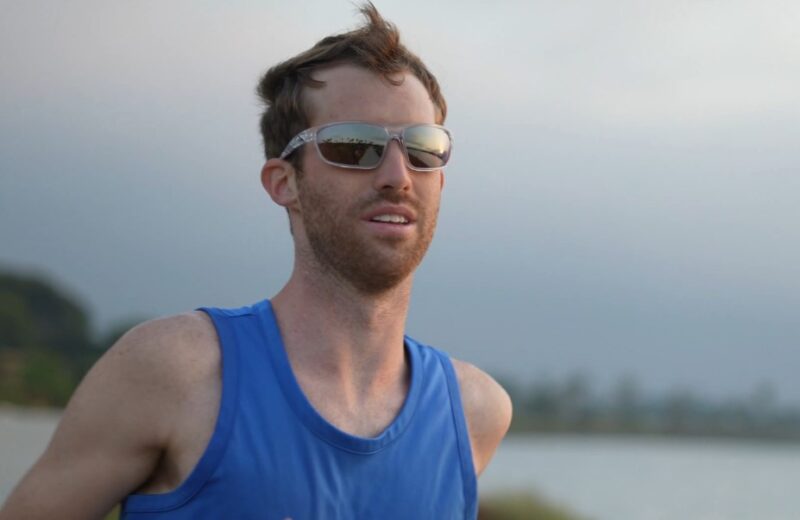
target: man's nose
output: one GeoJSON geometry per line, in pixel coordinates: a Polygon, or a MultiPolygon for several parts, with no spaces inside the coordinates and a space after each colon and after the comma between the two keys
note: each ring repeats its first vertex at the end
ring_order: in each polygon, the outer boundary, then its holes
{"type": "Polygon", "coordinates": [[[374,176],[374,186],[376,190],[381,191],[385,190],[400,191],[405,191],[409,189],[411,184],[411,179],[410,172],[406,165],[406,161],[404,152],[400,143],[397,139],[392,139],[387,145],[384,157],[380,165],[376,170],[374,176]]]}

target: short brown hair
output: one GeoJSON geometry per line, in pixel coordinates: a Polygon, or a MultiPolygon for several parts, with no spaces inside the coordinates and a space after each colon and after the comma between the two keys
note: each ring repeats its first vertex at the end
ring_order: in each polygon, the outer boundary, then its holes
{"type": "MultiPolygon", "coordinates": [[[[392,84],[399,85],[403,80],[391,77],[398,73],[407,71],[415,75],[426,88],[436,110],[437,123],[442,124],[446,118],[447,106],[436,79],[419,58],[400,43],[399,33],[395,25],[383,19],[373,4],[368,2],[359,8],[367,21],[364,25],[348,32],[324,38],[310,49],[269,69],[259,82],[257,92],[266,108],[261,117],[260,126],[266,158],[278,157],[292,137],[308,127],[310,118],[302,94],[304,87],[321,88],[325,83],[310,77],[315,68],[340,62],[357,65],[381,75],[392,84]]],[[[299,168],[299,153],[292,156],[292,162],[299,168]]]]}

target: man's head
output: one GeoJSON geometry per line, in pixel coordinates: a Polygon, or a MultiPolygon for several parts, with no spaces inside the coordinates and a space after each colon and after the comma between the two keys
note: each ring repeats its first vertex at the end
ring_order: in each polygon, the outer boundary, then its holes
{"type": "Polygon", "coordinates": [[[363,28],[322,40],[314,48],[269,70],[258,88],[268,105],[262,120],[268,159],[262,173],[262,182],[272,198],[288,210],[295,243],[297,266],[305,272],[327,273],[365,293],[378,293],[393,288],[409,277],[420,262],[434,234],[444,173],[436,165],[446,162],[446,154],[438,163],[436,154],[424,156],[423,150],[433,151],[436,140],[418,138],[438,133],[449,154],[450,137],[435,124],[443,122],[447,110],[436,81],[419,59],[400,45],[396,30],[370,5],[362,9],[369,22],[363,28]],[[349,157],[332,160],[323,153],[316,128],[350,120],[370,123],[371,132],[384,133],[383,145],[340,132],[338,149],[367,149],[382,160],[372,162],[373,169],[365,170],[341,166],[349,157]],[[281,150],[301,131],[307,139],[294,143],[285,156],[281,150]]]}
{"type": "MultiPolygon", "coordinates": [[[[313,72],[333,65],[347,63],[361,67],[383,77],[396,85],[398,73],[409,72],[423,84],[437,111],[436,123],[443,124],[447,113],[447,106],[436,79],[419,58],[400,43],[399,33],[395,26],[381,17],[374,5],[368,3],[360,9],[367,23],[352,31],[324,38],[310,49],[269,69],[259,82],[257,92],[266,108],[261,118],[260,125],[266,158],[278,157],[293,136],[311,126],[310,122],[313,117],[307,99],[308,90],[321,88],[325,84],[312,76],[313,72]]],[[[300,154],[293,154],[290,159],[298,168],[300,154]]]]}

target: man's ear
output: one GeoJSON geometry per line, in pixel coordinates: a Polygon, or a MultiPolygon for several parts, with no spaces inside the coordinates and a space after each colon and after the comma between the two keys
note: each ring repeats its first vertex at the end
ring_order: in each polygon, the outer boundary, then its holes
{"type": "Polygon", "coordinates": [[[293,165],[287,161],[276,158],[266,160],[261,172],[261,181],[264,188],[275,203],[288,209],[294,206],[298,202],[297,192],[296,175],[297,173],[293,165]]]}

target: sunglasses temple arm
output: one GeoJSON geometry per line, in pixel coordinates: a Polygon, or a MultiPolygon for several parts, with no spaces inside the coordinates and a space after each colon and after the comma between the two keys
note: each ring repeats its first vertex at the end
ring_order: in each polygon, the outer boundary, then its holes
{"type": "Polygon", "coordinates": [[[287,145],[279,157],[281,159],[285,159],[289,155],[295,150],[301,146],[314,140],[315,133],[312,129],[308,129],[301,132],[294,137],[287,145]]]}

